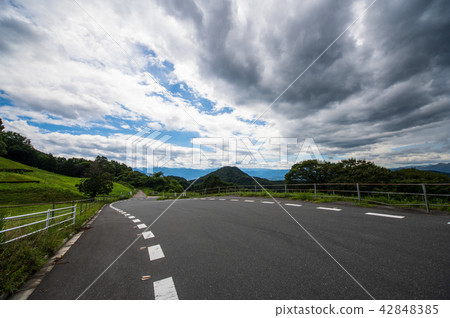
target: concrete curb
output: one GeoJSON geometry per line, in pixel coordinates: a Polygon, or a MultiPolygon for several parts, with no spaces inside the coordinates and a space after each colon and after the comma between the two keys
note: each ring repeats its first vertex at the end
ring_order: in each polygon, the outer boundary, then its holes
{"type": "MultiPolygon", "coordinates": [[[[50,272],[56,264],[59,259],[61,259],[70,248],[80,238],[84,231],[80,231],[71,237],[49,260],[45,265],[26,282],[24,284],[19,290],[7,299],[14,300],[27,300],[28,298],[42,281],[46,274],[50,272]]],[[[91,225],[102,211],[106,204],[105,204],[87,221],[83,225],[83,227],[91,225]]]]}

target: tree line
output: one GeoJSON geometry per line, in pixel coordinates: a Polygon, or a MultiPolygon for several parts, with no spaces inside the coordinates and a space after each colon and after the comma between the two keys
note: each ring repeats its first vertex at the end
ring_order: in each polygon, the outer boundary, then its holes
{"type": "Polygon", "coordinates": [[[138,171],[134,171],[131,167],[113,160],[109,160],[103,156],[99,156],[94,160],[89,160],[81,158],[73,158],[67,159],[63,157],[58,157],[45,153],[34,148],[30,139],[18,133],[10,131],[5,131],[0,117],[0,156],[34,167],[44,170],[72,177],[92,179],[81,183],[80,191],[92,196],[92,195],[109,193],[112,189],[112,182],[117,182],[132,188],[149,188],[154,191],[159,192],[182,192],[183,188],[175,178],[165,176],[160,172],[148,175],[138,171]],[[107,181],[100,184],[101,179],[107,181]],[[99,189],[95,192],[93,189],[99,189]]]}

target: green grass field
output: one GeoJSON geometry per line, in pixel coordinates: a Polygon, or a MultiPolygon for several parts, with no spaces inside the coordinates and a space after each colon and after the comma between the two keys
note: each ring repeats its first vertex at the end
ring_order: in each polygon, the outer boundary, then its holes
{"type": "MultiPolygon", "coordinates": [[[[2,157],[0,157],[0,169],[30,169],[34,172],[17,173],[7,172],[0,172],[0,181],[39,181],[39,183],[0,183],[0,205],[13,205],[75,200],[83,198],[83,194],[79,192],[76,185],[83,179],[65,176],[31,167],[2,157]]],[[[113,191],[108,195],[113,196],[127,195],[133,189],[117,183],[114,183],[113,191]]]]}
{"type": "MultiPolygon", "coordinates": [[[[108,197],[127,196],[130,191],[134,191],[130,188],[118,183],[114,183],[113,191],[105,198],[106,202],[95,202],[90,204],[88,209],[87,203],[77,202],[77,214],[75,226],[69,223],[53,227],[49,229],[4,245],[0,245],[0,295],[7,295],[17,290],[30,276],[44,265],[48,257],[58,250],[67,238],[81,229],[82,225],[104,204],[113,199],[108,197]],[[80,213],[82,207],[84,213],[80,213]]],[[[25,169],[34,171],[21,173],[0,171],[0,181],[39,181],[39,183],[0,183],[0,206],[29,205],[16,207],[0,208],[0,229],[11,228],[15,226],[45,219],[45,215],[33,219],[20,220],[11,222],[3,221],[2,217],[45,211],[53,208],[53,202],[83,199],[83,194],[79,192],[76,186],[82,179],[65,176],[35,168],[0,157],[0,169],[25,169]]],[[[19,229],[0,235],[0,242],[25,234],[42,227],[42,222],[38,225],[19,229]]],[[[71,203],[57,203],[54,207],[59,208],[73,205],[71,203]]]]}

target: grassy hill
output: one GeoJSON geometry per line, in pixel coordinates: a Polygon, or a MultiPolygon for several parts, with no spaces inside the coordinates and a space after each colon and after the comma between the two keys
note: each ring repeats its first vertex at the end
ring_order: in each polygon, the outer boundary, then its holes
{"type": "MultiPolygon", "coordinates": [[[[0,157],[0,169],[23,169],[32,170],[32,172],[27,172],[21,173],[0,171],[0,181],[39,181],[39,183],[0,183],[0,205],[7,205],[33,203],[74,200],[83,198],[83,194],[78,191],[76,185],[83,179],[65,176],[28,166],[2,157],[0,157]]],[[[132,190],[120,184],[114,182],[114,189],[110,195],[116,195],[125,194],[132,190]]]]}

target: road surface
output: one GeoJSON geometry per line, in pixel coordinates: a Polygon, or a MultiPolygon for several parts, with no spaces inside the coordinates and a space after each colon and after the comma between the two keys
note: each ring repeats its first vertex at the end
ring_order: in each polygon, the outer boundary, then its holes
{"type": "Polygon", "coordinates": [[[31,295],[30,299],[344,299],[450,299],[450,215],[428,215],[387,208],[368,208],[336,203],[318,204],[278,199],[279,205],[270,199],[233,197],[212,198],[157,201],[153,199],[133,199],[114,203],[104,208],[89,230],[85,232],[47,276],[31,295]],[[151,276],[143,281],[142,276],[151,276]]]}

